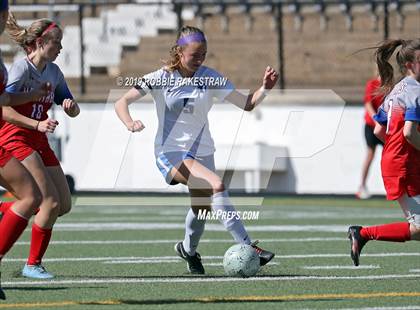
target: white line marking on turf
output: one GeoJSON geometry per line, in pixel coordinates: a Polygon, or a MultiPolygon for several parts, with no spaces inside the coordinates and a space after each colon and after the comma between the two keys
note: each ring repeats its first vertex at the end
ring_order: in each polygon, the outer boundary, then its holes
{"type": "MultiPolygon", "coordinates": [[[[44,258],[43,261],[48,262],[69,262],[98,261],[128,260],[160,260],[178,259],[178,256],[156,256],[146,257],[131,256],[127,257],[72,257],[48,258],[44,258]]],[[[308,258],[331,258],[348,257],[348,254],[311,254],[303,255],[297,254],[299,255],[276,255],[274,259],[285,259],[308,258]]],[[[410,257],[416,257],[420,256],[420,253],[371,253],[369,254],[364,254],[363,257],[403,257],[401,256],[410,257]]],[[[26,261],[28,258],[5,258],[1,261],[15,262],[19,262],[26,261]]],[[[202,256],[202,259],[208,260],[217,259],[223,259],[223,256],[202,256]]]]}
{"type": "Polygon", "coordinates": [[[373,280],[396,279],[411,279],[420,278],[420,275],[415,274],[413,275],[389,274],[391,275],[381,275],[359,276],[352,277],[350,276],[295,276],[273,277],[257,277],[243,278],[221,277],[209,277],[185,278],[181,277],[177,278],[124,278],[93,279],[89,278],[77,280],[59,280],[37,281],[10,281],[2,282],[3,286],[22,286],[26,285],[30,286],[45,285],[59,285],[82,284],[102,284],[153,283],[197,283],[232,282],[243,282],[266,281],[296,281],[319,280],[373,280]]]}
{"type": "MultiPolygon", "coordinates": [[[[54,231],[103,231],[126,230],[185,230],[185,225],[181,223],[108,223],[86,222],[84,223],[59,223],[54,226],[54,231]]],[[[346,232],[348,228],[348,225],[257,225],[247,225],[247,231],[275,232],[346,232]]],[[[225,231],[226,229],[221,224],[206,224],[206,231],[225,231]]]]}
{"type": "MultiPolygon", "coordinates": [[[[415,306],[406,306],[398,307],[394,306],[388,307],[368,307],[362,308],[358,307],[354,308],[342,308],[330,309],[333,310],[356,310],[354,309],[361,310],[420,310],[420,306],[415,306]]],[[[301,309],[304,310],[306,309],[301,309]]],[[[307,310],[309,310],[308,308],[307,310]]]]}
{"type": "MultiPolygon", "coordinates": [[[[57,245],[72,245],[74,244],[79,245],[81,244],[86,245],[90,245],[99,244],[97,245],[114,244],[172,244],[179,242],[179,239],[161,239],[157,240],[77,240],[55,241],[51,241],[50,244],[57,245]]],[[[335,241],[342,241],[349,240],[346,238],[333,238],[329,237],[327,238],[293,238],[271,239],[264,239],[263,241],[264,243],[291,242],[312,242],[335,241]]],[[[233,239],[202,239],[199,243],[234,243],[233,239]]],[[[28,245],[31,243],[28,241],[19,241],[14,244],[19,245],[28,245]]]]}
{"type": "Polygon", "coordinates": [[[409,272],[420,273],[420,269],[410,269],[409,272]]]}
{"type": "MultiPolygon", "coordinates": [[[[63,219],[60,223],[74,223],[97,222],[105,223],[110,222],[144,222],[161,221],[163,217],[161,216],[145,216],[143,215],[135,216],[131,216],[123,217],[119,216],[117,217],[102,217],[95,216],[78,218],[80,217],[72,217],[67,219],[63,219]]],[[[177,222],[185,220],[185,216],[165,216],[164,219],[166,221],[177,222]]]]}
{"type": "MultiPolygon", "coordinates": [[[[137,260],[118,260],[106,261],[102,263],[104,264],[140,264],[161,263],[177,263],[184,262],[180,257],[179,259],[175,259],[173,260],[169,259],[163,260],[145,260],[141,259],[137,260]]],[[[223,266],[223,263],[204,263],[204,266],[223,266]]],[[[279,265],[279,263],[274,262],[270,262],[270,265],[279,265]]]]}
{"type": "Polygon", "coordinates": [[[304,266],[300,267],[303,269],[312,270],[334,270],[339,269],[337,270],[352,269],[357,269],[355,270],[362,269],[378,269],[381,267],[377,265],[368,265],[356,266],[340,265],[336,265],[334,266],[304,266]]]}
{"type": "MultiPolygon", "coordinates": [[[[223,263],[205,263],[202,265],[207,266],[223,266],[223,263]]],[[[269,264],[271,265],[269,266],[274,265],[280,265],[280,264],[276,262],[272,262],[272,260],[269,264]]]]}
{"type": "MultiPolygon", "coordinates": [[[[400,212],[390,212],[382,214],[367,212],[356,213],[334,211],[336,212],[314,211],[308,212],[308,210],[297,211],[279,210],[274,211],[266,208],[256,207],[247,209],[254,211],[258,210],[262,211],[261,216],[262,219],[338,219],[346,218],[357,219],[373,218],[377,219],[396,218],[400,217],[400,212]]],[[[164,218],[185,218],[186,211],[186,207],[168,210],[155,208],[155,209],[146,208],[146,209],[137,207],[135,208],[110,208],[107,206],[100,208],[85,208],[72,210],[72,213],[77,214],[93,213],[103,215],[117,215],[116,219],[113,221],[122,221],[126,219],[120,215],[126,215],[130,214],[135,215],[142,215],[142,217],[149,219],[154,218],[158,221],[164,218]]],[[[82,219],[84,221],[92,219],[91,217],[82,219]]],[[[105,217],[111,220],[114,217],[105,217]]],[[[134,215],[134,219],[140,217],[134,215]]],[[[128,220],[134,220],[129,218],[128,218],[128,220]]]]}
{"type": "Polygon", "coordinates": [[[180,258],[178,259],[167,259],[157,260],[149,259],[143,260],[145,259],[133,260],[118,260],[106,261],[102,263],[104,264],[144,264],[163,263],[177,263],[182,262],[184,261],[180,258]]]}

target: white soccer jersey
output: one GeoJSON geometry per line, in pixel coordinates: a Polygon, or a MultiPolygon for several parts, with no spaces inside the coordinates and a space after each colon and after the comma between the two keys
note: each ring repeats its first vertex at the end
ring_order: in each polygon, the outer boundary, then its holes
{"type": "Polygon", "coordinates": [[[139,92],[144,95],[150,91],[156,105],[159,125],[155,140],[155,155],[157,156],[161,153],[185,151],[190,152],[198,156],[207,156],[213,154],[215,150],[214,143],[209,130],[208,119],[208,113],[213,104],[213,98],[223,101],[226,96],[232,92],[234,88],[233,84],[213,69],[201,65],[192,78],[183,78],[177,70],[172,72],[164,70],[163,68],[144,76],[140,83],[135,87],[139,92]]]}

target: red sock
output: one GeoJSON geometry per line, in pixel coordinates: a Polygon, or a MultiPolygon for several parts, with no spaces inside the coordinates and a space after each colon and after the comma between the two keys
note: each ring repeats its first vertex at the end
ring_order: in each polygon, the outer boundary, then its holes
{"type": "Polygon", "coordinates": [[[360,232],[361,237],[370,240],[377,240],[399,242],[403,242],[411,240],[410,228],[410,224],[406,222],[400,222],[396,223],[385,224],[377,226],[363,227],[360,232]]]}
{"type": "MultiPolygon", "coordinates": [[[[2,212],[3,214],[16,202],[14,201],[7,201],[9,202],[0,201],[0,212],[2,212]]],[[[40,210],[40,208],[37,208],[34,214],[37,214],[40,210]]]]}
{"type": "Polygon", "coordinates": [[[6,213],[7,210],[11,208],[10,207],[14,204],[14,201],[4,201],[0,202],[0,212],[5,213],[6,213]]]}
{"type": "Polygon", "coordinates": [[[25,229],[28,223],[28,220],[21,216],[17,214],[11,209],[5,212],[0,222],[0,258],[5,255],[20,236],[25,229]]]}
{"type": "Polygon", "coordinates": [[[33,265],[40,264],[43,257],[46,251],[50,241],[52,232],[52,228],[42,228],[38,226],[34,223],[32,226],[32,233],[29,257],[27,263],[29,265],[33,265]]]}

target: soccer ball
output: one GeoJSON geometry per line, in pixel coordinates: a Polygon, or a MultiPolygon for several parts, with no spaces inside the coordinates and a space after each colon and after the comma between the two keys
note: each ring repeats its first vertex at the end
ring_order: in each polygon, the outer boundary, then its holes
{"type": "Polygon", "coordinates": [[[228,276],[235,276],[248,277],[253,276],[259,271],[260,267],[260,259],[257,253],[253,247],[249,245],[241,244],[236,244],[229,248],[226,252],[224,256],[223,265],[225,272],[228,276]]]}

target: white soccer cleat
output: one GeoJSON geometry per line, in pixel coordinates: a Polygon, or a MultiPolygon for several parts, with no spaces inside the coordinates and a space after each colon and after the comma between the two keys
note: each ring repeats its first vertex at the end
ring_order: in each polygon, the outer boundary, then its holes
{"type": "Polygon", "coordinates": [[[356,193],[356,197],[359,199],[368,199],[372,196],[371,195],[368,191],[366,187],[362,186],[358,189],[360,190],[356,193]]]}
{"type": "Polygon", "coordinates": [[[28,265],[26,263],[22,271],[22,276],[29,278],[38,279],[50,279],[54,278],[54,275],[46,271],[46,269],[41,265],[40,264],[36,265],[28,265]]]}

